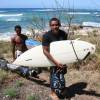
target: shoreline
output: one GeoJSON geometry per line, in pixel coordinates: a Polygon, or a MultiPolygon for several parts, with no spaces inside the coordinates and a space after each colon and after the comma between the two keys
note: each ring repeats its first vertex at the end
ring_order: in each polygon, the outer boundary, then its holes
{"type": "MultiPolygon", "coordinates": [[[[100,28],[98,27],[99,28],[95,27],[85,27],[81,26],[78,24],[72,24],[71,27],[70,34],[73,35],[71,34],[76,35],[78,35],[87,36],[91,34],[92,36],[92,34],[99,35],[100,35],[100,28]]],[[[33,37],[34,33],[36,35],[34,36],[38,36],[42,37],[42,36],[45,32],[49,30],[49,29],[44,30],[36,29],[32,29],[28,30],[22,30],[22,34],[24,34],[28,36],[29,37],[33,37]]],[[[7,32],[10,33],[6,35],[6,33],[1,33],[0,40],[0,41],[9,42],[10,42],[11,38],[11,36],[12,36],[16,33],[11,34],[13,33],[7,32]],[[3,34],[5,35],[2,35],[3,34]]],[[[60,28],[63,30],[67,33],[68,30],[68,26],[64,25],[60,28]]]]}

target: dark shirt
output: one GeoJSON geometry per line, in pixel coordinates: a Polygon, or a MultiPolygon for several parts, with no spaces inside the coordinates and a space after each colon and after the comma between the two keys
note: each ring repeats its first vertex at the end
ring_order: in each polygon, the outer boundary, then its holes
{"type": "MultiPolygon", "coordinates": [[[[65,87],[65,83],[64,74],[63,72],[58,72],[57,68],[54,66],[53,65],[50,69],[51,74],[50,77],[50,85],[51,89],[55,91],[55,92],[60,98],[61,94],[61,93],[65,87]]],[[[60,30],[59,30],[58,34],[55,34],[51,31],[49,31],[43,35],[42,45],[45,46],[50,46],[50,43],[55,41],[66,40],[67,40],[67,36],[68,36],[64,31],[60,30]]]]}
{"type": "Polygon", "coordinates": [[[51,42],[63,40],[67,40],[67,35],[68,37],[67,33],[63,32],[65,31],[59,30],[58,34],[54,34],[51,30],[49,31],[43,35],[42,44],[44,46],[49,46],[51,42]]]}

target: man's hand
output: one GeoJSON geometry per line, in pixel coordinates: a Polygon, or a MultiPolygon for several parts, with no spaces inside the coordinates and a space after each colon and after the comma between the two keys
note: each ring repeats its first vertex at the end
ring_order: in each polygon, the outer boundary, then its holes
{"type": "Polygon", "coordinates": [[[60,63],[57,63],[56,68],[57,66],[57,72],[63,72],[64,74],[67,73],[67,67],[64,63],[64,65],[60,63]]]}
{"type": "Polygon", "coordinates": [[[63,68],[63,64],[56,62],[55,64],[58,69],[62,69],[63,68]]]}
{"type": "Polygon", "coordinates": [[[48,59],[54,63],[54,64],[57,68],[58,69],[62,69],[63,68],[63,64],[60,63],[53,58],[49,51],[49,46],[43,46],[43,52],[48,59]]]}

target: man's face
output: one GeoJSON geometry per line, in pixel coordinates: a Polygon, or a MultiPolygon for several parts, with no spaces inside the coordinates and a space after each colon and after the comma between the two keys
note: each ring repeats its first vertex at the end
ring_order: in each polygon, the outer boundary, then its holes
{"type": "Polygon", "coordinates": [[[50,26],[51,30],[55,33],[58,33],[60,25],[59,25],[58,21],[51,21],[50,26]]]}
{"type": "Polygon", "coordinates": [[[18,36],[19,35],[21,34],[21,29],[17,28],[15,30],[18,36]]]}

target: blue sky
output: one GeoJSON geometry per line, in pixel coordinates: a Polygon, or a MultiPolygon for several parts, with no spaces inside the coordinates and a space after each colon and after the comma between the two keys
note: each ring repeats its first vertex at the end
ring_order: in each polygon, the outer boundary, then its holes
{"type": "Polygon", "coordinates": [[[68,2],[70,5],[70,9],[72,6],[72,9],[74,4],[74,8],[79,8],[94,9],[100,9],[100,0],[0,0],[0,8],[48,8],[57,7],[56,3],[54,2],[57,1],[58,1],[58,5],[65,7],[69,7],[68,2]],[[65,4],[62,4],[63,3],[65,4]]]}

